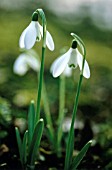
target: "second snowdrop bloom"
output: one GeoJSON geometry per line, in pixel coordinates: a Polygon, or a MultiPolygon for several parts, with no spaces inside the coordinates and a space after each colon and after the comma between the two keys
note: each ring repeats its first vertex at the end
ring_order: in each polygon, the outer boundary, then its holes
{"type": "MultiPolygon", "coordinates": [[[[67,65],[63,72],[63,75],[67,77],[71,77],[72,75],[72,69],[67,65]]],[[[50,71],[52,74],[56,63],[58,62],[56,61],[60,58],[57,58],[52,64],[50,70],[50,71]]]]}
{"type": "MultiPolygon", "coordinates": [[[[43,36],[43,27],[39,24],[38,19],[38,15],[35,11],[32,17],[32,20],[30,24],[28,26],[22,33],[20,37],[19,44],[20,48],[30,49],[34,46],[37,41],[40,41],[43,36]]],[[[54,49],[54,43],[53,39],[51,35],[47,30],[46,32],[46,44],[49,49],[49,50],[53,51],[54,49]]]]}
{"type": "MultiPolygon", "coordinates": [[[[83,57],[79,51],[78,52],[77,45],[77,41],[73,41],[72,44],[72,45],[68,51],[63,55],[57,59],[55,61],[52,67],[52,71],[53,77],[57,77],[61,75],[66,69],[69,65],[69,68],[75,68],[73,69],[77,68],[78,65],[81,72],[82,71],[83,57]]],[[[86,60],[85,60],[84,64],[83,75],[85,78],[89,78],[90,76],[90,71],[89,66],[86,60]]]]}
{"type": "Polygon", "coordinates": [[[14,73],[20,75],[21,76],[25,75],[27,71],[31,68],[35,71],[37,71],[35,72],[39,71],[40,65],[40,63],[38,59],[31,54],[29,53],[23,53],[19,55],[19,56],[14,63],[13,69],[14,73]]]}

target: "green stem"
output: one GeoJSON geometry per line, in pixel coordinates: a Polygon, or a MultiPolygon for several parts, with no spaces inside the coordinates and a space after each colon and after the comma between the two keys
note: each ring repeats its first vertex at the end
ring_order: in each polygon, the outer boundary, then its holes
{"type": "Polygon", "coordinates": [[[79,97],[81,88],[82,79],[83,77],[81,73],[78,85],[77,90],[75,101],[75,105],[74,106],[72,119],[70,131],[72,129],[74,129],[74,124],[76,116],[76,115],[78,104],[79,97]]]}
{"type": "Polygon", "coordinates": [[[57,146],[56,147],[58,156],[61,156],[61,146],[62,132],[62,125],[64,117],[64,113],[65,103],[65,77],[63,74],[60,78],[60,87],[59,92],[60,96],[59,94],[60,98],[59,99],[59,110],[58,123],[57,138],[57,146]]]}
{"type": "Polygon", "coordinates": [[[69,170],[72,160],[72,158],[74,147],[74,126],[76,115],[78,104],[79,97],[81,88],[81,85],[83,77],[84,64],[85,60],[85,56],[84,54],[82,66],[82,70],[80,74],[80,77],[77,89],[75,100],[74,106],[73,110],[72,119],[70,130],[68,138],[68,141],[66,150],[65,165],[64,170],[69,170]]]}
{"type": "Polygon", "coordinates": [[[69,170],[70,165],[72,160],[73,151],[74,147],[74,124],[76,116],[77,109],[78,105],[78,101],[80,93],[81,85],[83,76],[81,74],[80,76],[79,83],[78,84],[76,96],[75,101],[75,105],[74,106],[72,120],[69,134],[68,139],[67,147],[66,151],[65,164],[65,169],[63,170],[69,170]]]}
{"type": "Polygon", "coordinates": [[[39,120],[40,116],[40,104],[41,98],[42,84],[43,80],[44,66],[44,59],[45,53],[45,49],[46,48],[42,47],[42,55],[41,66],[40,70],[39,79],[38,91],[37,104],[37,111],[36,112],[35,125],[38,120],[39,120]]]}
{"type": "Polygon", "coordinates": [[[45,55],[46,43],[46,20],[45,15],[42,9],[37,9],[36,11],[40,16],[42,20],[43,31],[43,35],[42,50],[42,54],[41,65],[39,78],[38,91],[37,103],[37,107],[35,121],[35,126],[38,121],[40,117],[40,103],[41,99],[42,85],[43,80],[44,66],[44,59],[45,55]]]}

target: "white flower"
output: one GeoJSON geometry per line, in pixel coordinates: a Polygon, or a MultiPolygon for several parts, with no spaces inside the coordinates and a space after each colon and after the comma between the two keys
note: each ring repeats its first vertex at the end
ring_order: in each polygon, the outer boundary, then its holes
{"type": "Polygon", "coordinates": [[[40,62],[33,56],[29,54],[25,53],[20,54],[19,56],[14,63],[13,69],[14,73],[15,73],[21,76],[25,75],[26,73],[29,69],[30,68],[31,68],[35,71],[37,71],[35,72],[39,71],[40,66],[40,62]]]}
{"type": "MultiPolygon", "coordinates": [[[[36,42],[36,41],[40,41],[41,39],[42,36],[43,38],[43,28],[39,23],[38,21],[31,21],[31,22],[27,28],[23,31],[20,37],[19,44],[20,48],[31,49],[34,45],[36,42]]],[[[48,48],[52,51],[54,50],[54,43],[51,35],[47,30],[46,35],[46,44],[48,48]]]]}
{"type": "MultiPolygon", "coordinates": [[[[72,69],[67,65],[63,72],[63,75],[67,77],[70,77],[72,74],[72,69]]],[[[51,73],[53,73],[53,71],[55,64],[59,58],[57,58],[52,64],[50,70],[51,73]]]]}
{"type": "MultiPolygon", "coordinates": [[[[75,69],[75,67],[76,69],[78,65],[80,69],[81,72],[82,69],[83,57],[76,47],[77,47],[77,43],[75,47],[73,46],[63,55],[57,59],[55,61],[52,67],[52,71],[53,77],[57,77],[66,70],[67,66],[68,66],[75,69]]],[[[87,61],[85,60],[84,66],[83,75],[85,78],[89,78],[90,76],[90,71],[87,61]]]]}

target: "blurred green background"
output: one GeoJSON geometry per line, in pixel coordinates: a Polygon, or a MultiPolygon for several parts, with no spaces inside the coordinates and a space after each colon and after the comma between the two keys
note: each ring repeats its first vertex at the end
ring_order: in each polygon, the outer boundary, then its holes
{"type": "MultiPolygon", "coordinates": [[[[77,117],[83,122],[88,118],[89,118],[91,124],[94,132],[94,136],[100,143],[103,147],[110,148],[112,139],[112,116],[111,112],[112,92],[112,78],[111,74],[112,68],[112,16],[111,12],[112,4],[110,0],[106,1],[90,0],[92,1],[86,0],[78,2],[74,0],[68,1],[51,1],[25,0],[17,1],[9,0],[0,1],[0,114],[4,114],[4,110],[10,113],[11,117],[21,117],[26,118],[29,103],[32,98],[36,100],[37,88],[37,74],[30,69],[25,76],[21,77],[13,73],[13,64],[15,60],[21,52],[18,44],[21,33],[27,27],[31,20],[31,15],[36,8],[43,8],[45,12],[47,20],[47,28],[54,38],[55,46],[55,50],[52,52],[47,49],[46,51],[45,68],[45,81],[48,92],[52,115],[57,116],[58,97],[59,83],[59,79],[54,79],[49,71],[51,65],[55,58],[60,55],[60,50],[64,47],[69,48],[72,40],[70,33],[73,32],[79,35],[85,43],[87,52],[87,60],[90,66],[91,72],[91,78],[88,80],[84,79],[82,86],[77,117]]],[[[79,70],[77,69],[74,73],[74,77],[66,78],[66,111],[68,116],[71,116],[77,84],[79,76],[79,70]]],[[[36,43],[34,48],[40,56],[41,54],[41,43],[36,43]]],[[[112,154],[112,150],[108,152],[112,154]]]]}

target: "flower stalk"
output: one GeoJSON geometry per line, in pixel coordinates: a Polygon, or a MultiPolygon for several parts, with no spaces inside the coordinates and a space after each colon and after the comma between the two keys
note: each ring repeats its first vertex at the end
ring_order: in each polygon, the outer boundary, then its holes
{"type": "Polygon", "coordinates": [[[72,117],[72,120],[70,129],[69,133],[67,146],[66,150],[65,165],[64,170],[69,170],[72,162],[72,159],[74,147],[74,126],[76,115],[78,104],[79,98],[81,87],[82,82],[83,78],[84,62],[85,64],[86,51],[85,46],[82,40],[75,34],[71,33],[71,34],[74,38],[74,40],[76,40],[81,48],[83,53],[83,60],[82,67],[79,80],[79,83],[78,83],[76,95],[74,105],[72,117]]]}
{"type": "MultiPolygon", "coordinates": [[[[35,109],[34,102],[31,102],[31,103],[28,115],[28,131],[27,129],[24,135],[23,142],[21,139],[20,134],[18,128],[16,128],[16,133],[18,145],[20,156],[21,163],[24,170],[24,166],[27,169],[34,169],[35,167],[35,161],[39,147],[43,131],[44,125],[44,120],[40,118],[40,105],[41,99],[42,87],[44,68],[44,63],[46,44],[46,32],[47,34],[48,39],[47,41],[52,43],[51,47],[49,42],[48,45],[52,51],[54,47],[52,37],[48,31],[46,31],[46,19],[44,13],[42,9],[38,9],[33,13],[32,18],[32,20],[28,27],[21,33],[19,44],[20,44],[20,48],[24,48],[29,49],[33,47],[35,43],[37,38],[41,38],[41,36],[43,37],[42,40],[42,51],[41,64],[39,76],[38,91],[37,99],[37,103],[36,112],[35,109]],[[38,19],[39,15],[42,21],[42,26],[38,23],[38,19]]],[[[25,60],[23,57],[25,56],[22,56],[22,62],[26,68],[25,70],[22,70],[21,75],[24,75],[28,69],[27,66],[28,63],[32,68],[32,65],[34,66],[34,62],[33,64],[28,60],[25,60]]],[[[33,62],[35,61],[33,57],[33,62]]]]}
{"type": "Polygon", "coordinates": [[[80,93],[81,85],[83,77],[81,73],[78,85],[77,90],[75,101],[73,112],[72,120],[69,134],[68,139],[67,147],[66,150],[65,165],[65,169],[63,170],[69,170],[70,165],[72,161],[72,157],[74,148],[74,126],[76,115],[78,104],[79,97],[80,93]]]}
{"type": "Polygon", "coordinates": [[[44,66],[45,51],[46,47],[46,20],[45,15],[42,9],[37,9],[36,12],[38,13],[42,20],[43,32],[43,36],[42,47],[42,51],[41,64],[39,76],[38,92],[37,101],[36,116],[35,121],[35,125],[36,123],[36,121],[37,123],[40,117],[40,104],[41,98],[42,84],[43,80],[44,66]]]}
{"type": "Polygon", "coordinates": [[[40,106],[41,98],[42,84],[43,80],[44,66],[44,61],[45,53],[45,49],[46,48],[42,47],[42,55],[41,64],[39,76],[38,90],[37,103],[36,110],[36,114],[35,123],[39,120],[40,116],[40,106]]]}

